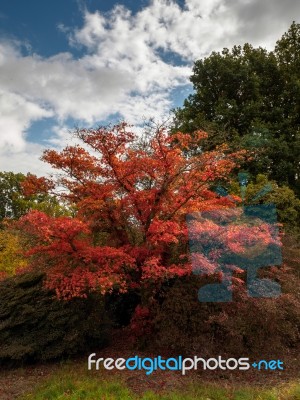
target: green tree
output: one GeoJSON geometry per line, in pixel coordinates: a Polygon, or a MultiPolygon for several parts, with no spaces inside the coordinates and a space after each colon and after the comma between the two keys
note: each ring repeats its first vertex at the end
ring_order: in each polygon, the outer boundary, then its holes
{"type": "Polygon", "coordinates": [[[277,41],[275,49],[275,53],[279,63],[282,68],[285,67],[290,74],[297,75],[299,80],[300,60],[300,43],[299,39],[300,35],[300,24],[298,24],[294,21],[287,32],[283,34],[281,39],[277,41]]]}
{"type": "Polygon", "coordinates": [[[24,180],[26,176],[21,173],[5,172],[0,172],[0,220],[3,220],[5,218],[11,218],[16,219],[25,214],[27,210],[25,205],[22,200],[21,191],[21,184],[24,180]]]}
{"type": "Polygon", "coordinates": [[[52,216],[67,215],[71,213],[71,209],[67,209],[63,204],[61,204],[56,196],[50,194],[48,182],[45,178],[37,178],[36,176],[29,173],[25,175],[21,173],[5,172],[0,172],[0,222],[6,219],[15,220],[26,214],[30,210],[38,210],[52,216]],[[31,190],[33,183],[35,186],[35,191],[31,190]]]}
{"type": "Polygon", "coordinates": [[[249,164],[248,169],[252,174],[265,173],[280,184],[284,183],[290,185],[299,195],[300,191],[300,46],[300,24],[293,23],[290,28],[277,43],[276,48],[270,52],[260,47],[255,49],[249,43],[242,46],[235,46],[230,50],[225,48],[221,53],[215,51],[208,57],[195,62],[192,75],[190,79],[194,87],[194,92],[185,101],[183,107],[175,110],[174,123],[174,129],[189,132],[199,129],[204,129],[211,134],[205,145],[210,149],[226,141],[233,147],[250,149],[254,154],[253,161],[249,164]]]}
{"type": "MultiPolygon", "coordinates": [[[[259,173],[256,177],[255,181],[248,183],[245,194],[245,204],[271,203],[275,204],[279,222],[284,224],[285,232],[299,233],[300,221],[300,201],[296,196],[292,189],[285,185],[280,186],[274,181],[268,180],[267,176],[259,173]],[[261,196],[257,196],[260,192],[261,196]]],[[[240,195],[240,187],[239,182],[236,181],[231,184],[230,192],[234,194],[240,195]]]]}

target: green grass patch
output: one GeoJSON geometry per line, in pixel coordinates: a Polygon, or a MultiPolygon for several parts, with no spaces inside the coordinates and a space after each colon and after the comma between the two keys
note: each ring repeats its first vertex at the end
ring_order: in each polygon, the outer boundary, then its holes
{"type": "Polygon", "coordinates": [[[98,374],[94,374],[80,366],[72,364],[66,364],[51,376],[32,390],[32,392],[20,397],[19,400],[184,400],[182,399],[191,400],[300,400],[300,382],[291,383],[271,388],[247,387],[223,387],[212,384],[202,383],[198,385],[189,385],[184,390],[167,393],[157,394],[151,391],[146,392],[142,395],[136,395],[130,390],[122,380],[111,379],[106,380],[98,374]]]}

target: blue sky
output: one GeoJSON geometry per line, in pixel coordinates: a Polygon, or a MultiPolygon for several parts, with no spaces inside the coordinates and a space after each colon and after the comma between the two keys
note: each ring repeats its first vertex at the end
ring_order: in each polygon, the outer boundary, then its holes
{"type": "Polygon", "coordinates": [[[159,122],[167,118],[172,108],[182,105],[183,101],[192,90],[189,79],[194,61],[209,55],[211,51],[247,42],[270,49],[300,13],[300,2],[295,0],[280,1],[276,0],[170,0],[115,1],[93,0],[53,0],[49,2],[37,0],[0,0],[0,171],[31,172],[41,175],[50,171],[39,159],[44,148],[63,148],[70,140],[69,133],[75,125],[88,127],[124,119],[138,127],[146,120],[153,117],[159,122]]]}
{"type": "MultiPolygon", "coordinates": [[[[33,51],[45,57],[69,50],[68,37],[57,28],[59,24],[63,24],[69,27],[80,26],[82,22],[83,13],[85,8],[93,13],[100,9],[102,13],[109,13],[117,2],[102,0],[88,0],[84,2],[73,0],[67,0],[63,1],[59,0],[48,1],[30,0],[25,1],[11,0],[1,0],[0,5],[0,14],[1,22],[0,33],[2,37],[7,37],[13,39],[19,39],[26,42],[30,45],[33,51]]],[[[121,2],[133,12],[136,12],[148,3],[141,1],[128,0],[128,1],[121,2]]]]}

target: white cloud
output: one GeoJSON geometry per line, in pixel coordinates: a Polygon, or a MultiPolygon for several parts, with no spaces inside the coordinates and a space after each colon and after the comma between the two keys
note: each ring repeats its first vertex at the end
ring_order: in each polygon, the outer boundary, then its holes
{"type": "MultiPolygon", "coordinates": [[[[28,146],[26,142],[26,133],[33,121],[51,116],[57,119],[58,126],[65,126],[68,117],[90,126],[102,120],[106,120],[116,114],[134,124],[139,124],[145,118],[154,117],[158,119],[167,114],[172,105],[171,92],[179,86],[187,84],[193,61],[207,55],[212,51],[247,42],[264,46],[273,46],[276,40],[290,24],[296,12],[300,10],[300,3],[292,0],[287,0],[290,7],[283,8],[283,2],[267,0],[265,3],[257,0],[187,0],[182,8],[173,0],[152,0],[146,7],[134,14],[122,6],[115,6],[110,13],[91,12],[84,10],[82,26],[77,28],[59,25],[59,30],[69,36],[71,48],[76,45],[83,50],[83,55],[75,60],[71,52],[58,54],[52,57],[44,58],[34,53],[26,56],[22,55],[17,43],[0,43],[0,146],[25,155],[27,151],[37,151],[36,147],[28,146]],[[177,66],[168,61],[169,54],[175,54],[185,62],[177,66]]],[[[54,126],[52,144],[59,145],[65,138],[65,128],[59,128],[60,135],[54,126]]],[[[29,156],[28,169],[32,165],[29,156]]]]}
{"type": "Polygon", "coordinates": [[[42,154],[44,147],[36,143],[31,143],[25,142],[23,146],[16,151],[16,149],[9,145],[5,145],[0,147],[0,171],[11,171],[16,173],[21,172],[25,174],[28,172],[34,173],[40,176],[44,176],[50,172],[50,167],[39,159],[42,154]]]}
{"type": "Polygon", "coordinates": [[[0,89],[0,148],[4,148],[10,147],[12,151],[17,152],[24,149],[25,145],[25,132],[33,121],[46,117],[49,117],[53,114],[49,111],[19,95],[12,92],[6,92],[0,89]]]}

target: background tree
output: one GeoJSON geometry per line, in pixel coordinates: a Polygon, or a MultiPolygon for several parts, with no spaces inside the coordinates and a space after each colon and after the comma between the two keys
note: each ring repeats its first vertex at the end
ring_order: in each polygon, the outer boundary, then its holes
{"type": "Polygon", "coordinates": [[[19,240],[19,236],[8,230],[0,230],[0,275],[4,278],[8,276],[14,275],[17,271],[21,271],[22,269],[26,268],[27,264],[27,260],[22,255],[22,248],[19,240]]]}
{"type": "Polygon", "coordinates": [[[29,173],[25,175],[21,173],[5,172],[0,172],[0,222],[5,219],[16,220],[27,213],[28,211],[33,209],[42,211],[50,215],[62,215],[70,213],[72,211],[66,209],[63,204],[59,203],[58,198],[51,194],[51,184],[49,180],[42,177],[40,179],[35,175],[29,173]]]}
{"type": "Polygon", "coordinates": [[[21,184],[26,177],[21,173],[16,174],[12,172],[0,172],[0,220],[3,220],[5,218],[9,218],[18,219],[20,216],[25,214],[28,210],[23,201],[22,200],[21,191],[22,193],[21,184]]]}
{"type": "Polygon", "coordinates": [[[204,129],[210,133],[209,139],[205,144],[205,148],[212,148],[221,143],[227,142],[234,148],[248,148],[254,152],[253,162],[246,168],[254,175],[261,173],[266,174],[280,184],[285,183],[300,194],[300,91],[300,70],[299,66],[300,54],[300,24],[293,23],[289,29],[277,43],[275,50],[270,52],[260,47],[254,49],[249,43],[242,46],[234,46],[231,51],[225,48],[221,53],[213,52],[209,57],[195,62],[192,75],[190,79],[193,84],[195,92],[186,99],[182,108],[175,110],[174,129],[189,132],[198,129],[204,129]]]}
{"type": "MultiPolygon", "coordinates": [[[[285,233],[299,234],[300,222],[300,200],[296,197],[294,192],[287,186],[283,185],[279,185],[274,181],[268,180],[267,176],[259,173],[254,181],[248,183],[245,194],[245,204],[256,204],[271,203],[275,204],[278,218],[278,221],[283,224],[285,233]],[[257,195],[261,193],[261,198],[257,195]]],[[[231,185],[230,192],[238,195],[240,192],[240,187],[239,182],[233,181],[231,185]]]]}

